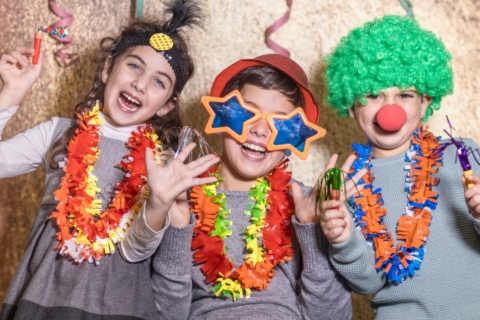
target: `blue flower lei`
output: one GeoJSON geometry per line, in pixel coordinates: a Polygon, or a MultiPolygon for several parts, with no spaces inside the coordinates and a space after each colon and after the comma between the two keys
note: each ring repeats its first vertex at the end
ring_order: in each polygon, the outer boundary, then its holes
{"type": "Polygon", "coordinates": [[[437,172],[439,167],[443,165],[443,150],[439,143],[439,137],[436,137],[426,129],[419,127],[415,130],[410,147],[406,154],[406,160],[405,171],[408,171],[405,190],[408,194],[408,203],[406,211],[400,218],[397,226],[398,238],[405,242],[395,245],[391,234],[382,223],[388,209],[383,208],[384,202],[381,192],[381,188],[374,189],[372,184],[374,177],[371,171],[372,149],[370,145],[352,144],[352,150],[358,156],[353,165],[349,178],[353,177],[360,169],[367,168],[369,172],[357,184],[364,184],[364,189],[348,200],[354,205],[355,210],[354,215],[356,226],[363,234],[367,242],[371,243],[376,251],[375,260],[375,267],[378,272],[382,270],[390,283],[398,284],[415,274],[415,270],[419,270],[424,258],[425,251],[424,246],[428,237],[431,220],[431,213],[436,207],[439,196],[437,192],[432,191],[432,186],[438,186],[439,180],[432,175],[437,172]]]}

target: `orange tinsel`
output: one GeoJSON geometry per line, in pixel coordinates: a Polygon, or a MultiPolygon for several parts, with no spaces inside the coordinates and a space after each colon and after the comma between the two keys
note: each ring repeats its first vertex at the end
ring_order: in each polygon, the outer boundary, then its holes
{"type": "MultiPolygon", "coordinates": [[[[225,208],[226,202],[221,195],[215,196],[208,196],[206,191],[209,186],[198,186],[193,188],[191,195],[191,210],[196,214],[197,220],[192,241],[192,249],[195,250],[194,259],[199,264],[203,264],[201,268],[206,277],[206,282],[214,282],[214,291],[223,293],[227,295],[232,295],[234,300],[243,296],[243,290],[249,297],[250,289],[265,290],[275,274],[274,267],[280,262],[292,259],[293,251],[291,239],[293,235],[291,224],[291,217],[294,211],[294,205],[290,193],[290,185],[291,173],[285,171],[287,166],[287,159],[278,165],[266,178],[271,189],[267,191],[267,198],[268,206],[264,225],[262,231],[263,248],[262,261],[247,261],[234,270],[233,262],[227,257],[223,240],[221,236],[213,235],[219,213],[225,208]],[[231,289],[220,287],[222,282],[231,282],[231,289]],[[238,284],[239,288],[234,284],[238,284]]],[[[218,167],[203,175],[218,174],[218,167]]]]}
{"type": "Polygon", "coordinates": [[[101,212],[101,200],[95,198],[100,189],[95,185],[97,179],[93,174],[93,169],[98,158],[99,128],[102,121],[98,116],[98,104],[89,112],[77,114],[79,126],[76,131],[74,136],[67,146],[68,152],[66,160],[65,174],[61,181],[60,188],[53,193],[58,201],[57,208],[51,215],[59,229],[57,236],[59,243],[56,248],[60,253],[78,263],[86,259],[90,262],[97,261],[107,254],[115,251],[114,243],[122,239],[124,232],[135,215],[148,192],[142,189],[146,183],[145,151],[147,147],[155,150],[160,143],[150,126],[139,127],[137,132],[133,132],[127,143],[130,153],[125,156],[118,166],[126,171],[124,178],[115,188],[116,193],[107,211],[101,212]]]}
{"type": "Polygon", "coordinates": [[[432,216],[431,211],[435,209],[438,201],[438,193],[431,188],[437,186],[440,181],[432,175],[438,172],[439,168],[442,164],[442,150],[437,137],[433,136],[430,132],[419,127],[414,133],[410,149],[407,153],[410,168],[407,176],[408,204],[406,213],[400,217],[397,228],[398,239],[405,242],[396,245],[391,234],[382,223],[384,217],[387,213],[387,209],[382,207],[384,203],[380,189],[372,190],[372,184],[375,178],[370,170],[371,164],[371,146],[363,146],[356,144],[352,147],[358,158],[353,165],[352,176],[365,166],[369,171],[363,179],[365,186],[353,199],[356,209],[356,222],[366,239],[372,241],[375,249],[375,268],[379,271],[383,269],[389,281],[400,284],[407,276],[412,276],[415,270],[419,269],[423,259],[424,251],[423,247],[427,240],[430,230],[430,225],[432,216]]]}

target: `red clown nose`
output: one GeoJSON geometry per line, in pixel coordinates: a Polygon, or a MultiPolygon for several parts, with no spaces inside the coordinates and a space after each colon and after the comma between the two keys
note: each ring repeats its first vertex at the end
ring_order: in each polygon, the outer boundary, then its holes
{"type": "Polygon", "coordinates": [[[401,106],[393,104],[394,105],[386,105],[380,108],[376,116],[377,123],[383,130],[392,132],[398,130],[405,124],[406,120],[406,112],[401,106]]]}

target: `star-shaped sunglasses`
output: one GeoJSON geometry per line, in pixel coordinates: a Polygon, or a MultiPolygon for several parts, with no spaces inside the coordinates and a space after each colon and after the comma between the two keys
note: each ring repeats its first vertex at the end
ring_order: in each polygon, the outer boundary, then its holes
{"type": "Polygon", "coordinates": [[[326,135],[326,130],[308,121],[302,108],[298,107],[286,115],[282,114],[263,114],[256,108],[245,103],[239,91],[235,90],[221,98],[209,96],[202,96],[201,102],[208,112],[210,116],[205,128],[206,134],[219,133],[227,133],[239,142],[245,143],[247,135],[247,129],[249,125],[260,119],[264,119],[268,124],[272,132],[272,134],[267,144],[267,150],[271,151],[288,149],[302,159],[307,159],[310,143],[317,139],[321,138],[326,135]]]}

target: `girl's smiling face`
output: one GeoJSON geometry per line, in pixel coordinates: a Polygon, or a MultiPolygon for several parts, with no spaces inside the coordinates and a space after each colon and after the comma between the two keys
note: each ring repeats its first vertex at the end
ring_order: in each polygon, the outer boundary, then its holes
{"type": "Polygon", "coordinates": [[[107,60],[102,76],[102,81],[106,84],[104,94],[103,114],[109,116],[114,125],[125,126],[142,124],[155,115],[161,116],[169,112],[175,106],[171,98],[174,91],[176,78],[173,70],[163,55],[149,46],[137,46],[126,53],[116,61],[110,73],[108,73],[109,66],[107,60]]]}
{"type": "Polygon", "coordinates": [[[403,91],[397,87],[391,87],[383,90],[377,95],[370,94],[366,96],[367,104],[363,105],[356,103],[353,110],[349,110],[350,116],[356,119],[359,126],[366,136],[372,147],[372,152],[376,158],[381,158],[393,156],[408,150],[413,133],[420,123],[427,107],[431,101],[430,97],[426,95],[420,95],[413,86],[403,91]],[[404,109],[406,116],[406,120],[405,124],[395,131],[386,131],[379,126],[377,120],[377,113],[384,105],[395,104],[400,106],[404,109]]]}
{"type": "MultiPolygon", "coordinates": [[[[284,151],[267,151],[266,147],[272,132],[265,119],[260,119],[248,126],[247,139],[245,143],[241,144],[227,134],[223,134],[223,148],[222,163],[220,171],[220,175],[226,179],[219,185],[224,189],[242,191],[249,190],[257,178],[264,176],[274,169],[284,156],[284,151]]],[[[245,102],[249,105],[257,108],[264,114],[287,114],[296,108],[285,95],[278,91],[264,89],[253,85],[247,84],[240,91],[245,102]]]]}

